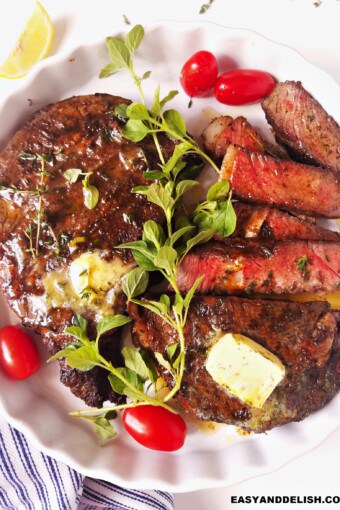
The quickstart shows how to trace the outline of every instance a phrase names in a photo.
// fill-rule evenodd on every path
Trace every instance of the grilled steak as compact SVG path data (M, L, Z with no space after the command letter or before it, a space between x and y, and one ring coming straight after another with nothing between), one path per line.
M39 111L12 139L0 155L0 272L4 294L10 305L25 325L40 333L51 352L67 345L73 338L63 332L72 321L76 313L85 316L89 321L90 333L102 314L122 313L125 309L125 299L122 294L120 283L122 276L135 264L129 251L119 251L114 249L118 244L141 238L144 222L151 218L159 222L163 222L163 215L159 207L147 202L144 196L131 193L133 186L148 184L143 177L143 170L156 168L159 160L152 139L147 138L139 143L130 142L121 136L121 121L113 113L116 105L130 102L125 99L104 94L96 94L71 98L48 106ZM98 368L84 374L63 365L62 381L78 396L84 399L88 404L97 406L113 396L102 371ZM96 187L99 193L99 203L91 210L84 205L84 175L73 184L65 178L64 172L69 169L81 169L83 173L93 172L88 184ZM90 277L98 281L98 267L89 268L81 257L85 253L94 264L100 264L105 281L97 283L97 289L90 282ZM175 143L164 136L160 141L164 157L169 158ZM103 339L101 349L114 359L120 342L111 342L112 352L103 345L108 341ZM45 155L46 175L42 176L42 161L36 154Z
M205 275L197 291L203 293L231 294L237 292L247 292L276 293L311 293L337 290L340 285L340 251L338 242L288 241L263 241L235 239L225 243L213 242L207 243L192 250L184 259L179 268L176 279L179 289L184 292L188 291L200 276Z
M234 207L237 218L237 224L236 229L233 234L233 237L238 237L255 238L283 240L288 239L312 240L323 241L340 241L339 233L321 227L309 221L272 207L257 205L253 205L241 202L234 202ZM219 240L224 241L224 238L217 237Z
M279 160L266 155L248 151L242 148L230 145L224 157L221 169L221 179L229 181L235 197L245 201L273 205L282 209L296 213L319 217L332 218L340 217L340 183L337 176L330 170L297 163L290 161Z
M212 120L202 133L202 139L204 148L216 163L221 163L228 147L231 144L240 146L252 151L262 153L268 153L279 157L283 157L283 150L263 139L256 130L245 118L241 116L234 119L229 116L221 116Z
M185 327L186 356L185 367L181 388L176 397L182 407L200 420L208 420L236 425L245 429L261 432L289 422L301 420L313 412L323 407L340 389L340 345L336 320L327 303L315 302L301 304L276 301L253 300L234 297L205 296L193 298ZM286 368L286 375L260 410L251 407L216 383L205 368L208 350L214 339L227 332L240 333L251 338L278 356ZM135 344L152 352L159 352L166 356L166 348L177 341L176 332L158 316L149 310L130 304L129 313L134 320L133 337ZM173 386L172 378L161 365L159 368L168 386Z
M268 122L273 128L277 141L285 146L295 159L305 162L331 168L339 172L340 168L340 129L337 123L309 93L305 90L300 82L288 81L282 83L278 83L273 90L261 103Z

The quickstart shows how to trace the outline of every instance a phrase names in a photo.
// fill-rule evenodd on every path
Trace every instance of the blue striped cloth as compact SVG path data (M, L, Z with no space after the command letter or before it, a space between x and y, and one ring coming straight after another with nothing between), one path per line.
M153 490L138 490L126 489L107 482L83 476L66 465L55 460L31 446L24 435L9 425L0 417L0 510L7 510L168 510L173 510L174 506L172 495L163 491Z

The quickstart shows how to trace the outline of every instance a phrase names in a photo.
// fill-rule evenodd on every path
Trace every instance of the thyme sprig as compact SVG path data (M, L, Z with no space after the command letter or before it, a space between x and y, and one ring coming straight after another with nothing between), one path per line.
M29 153L22 151L19 154L19 158L34 161L38 161L40 165L37 172L39 179L35 190L25 190L25 192L37 196L38 201L35 215L32 222L27 226L24 232L29 241L29 247L26 251L30 253L35 258L39 257L39 249L41 238L42 224L43 220L48 226L43 207L43 196L48 190L46 183L46 178L52 175L47 171L46 164L53 165L53 157L54 153L43 154L35 153ZM33 233L35 233L35 241L33 241ZM15 192L21 193L23 191L20 190ZM57 153L61 152L59 148Z

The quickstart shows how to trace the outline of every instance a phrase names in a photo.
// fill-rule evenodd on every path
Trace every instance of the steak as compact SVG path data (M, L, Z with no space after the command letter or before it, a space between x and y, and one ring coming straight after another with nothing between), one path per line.
M328 304L323 302L293 303L279 301L255 300L233 297L204 296L206 297L195 297L191 303L184 331L186 352L185 367L182 383L176 398L184 410L202 420L232 424L247 430L262 432L283 424L303 419L311 413L321 408L336 395L340 388L340 341L335 317ZM242 334L254 340L279 357L286 369L284 378L276 388L261 409L252 408L214 381L205 367L208 351L215 339L228 332ZM133 320L133 338L135 345L147 349L150 353L159 352L166 357L166 348L178 340L176 333L162 318L146 309L130 303L129 313ZM160 371L168 386L173 387L173 379L164 367L158 366Z
M317 217L334 218L340 217L340 186L339 177L334 174L332 170L326 169L289 161L275 159L267 155L248 151L240 147L230 145L227 150L221 168L221 179L229 181L235 197L248 202L272 205L294 213Z
M338 233L319 226L312 222L272 207L259 205L254 205L241 202L234 202L233 204L237 219L236 229L232 237L258 238L265 239L290 240L294 239L324 241L339 241L340 238ZM224 241L223 237L217 237L219 240Z
M324 109L304 88L300 82L286 81L275 86L273 90L261 103L268 122L273 128L277 141L285 146L288 151L295 159L320 166L331 168L338 172L340 171L340 129L337 123Z
M129 100L105 94L97 94L70 98L50 105L37 112L14 136L0 154L0 273L3 291L8 303L26 326L43 335L43 340L52 354L69 343L74 339L63 332L72 322L75 314L83 315L89 322L89 333L95 333L95 324L103 315L125 312L125 298L121 290L121 277L135 265L129 250L115 250L116 245L141 238L144 222L150 219L163 223L163 213L159 207L146 201L144 196L131 192L133 187L147 184L142 171L156 168L159 161L153 140L149 137L138 143L124 139L121 133L122 119L113 114L115 107L122 103L128 104ZM89 405L99 406L106 400L116 398L107 382L106 373L97 368L85 373L70 369L61 361L63 382ZM103 288L85 288L76 292L70 274L72 263L85 254L105 267L107 278ZM88 183L99 191L99 203L91 209L84 205L84 186L80 179L73 184L65 178L64 171L78 168L84 173L92 172ZM119 356L119 339L111 335L101 340L100 347L110 360ZM169 159L175 143L164 136L159 138L164 157ZM44 155L46 172L42 183L41 160L36 154ZM77 270L76 281L89 269ZM93 280L99 276L94 271ZM91 276L85 276L87 282Z
M284 156L283 151L278 147L270 143L262 138L254 127L242 116L235 118L228 116L221 116L212 120L202 133L203 146L205 150L212 158L216 163L220 164L229 145L237 145L252 151L262 153L268 153L280 157Z
M249 293L258 292L267 294L296 293L314 293L338 290L340 286L340 251L338 242L296 241L259 241L248 239L236 239L223 242L210 242L193 249L180 264L176 278L177 284L181 292L188 292L198 278L205 275L196 292L205 293L229 294L244 292Z

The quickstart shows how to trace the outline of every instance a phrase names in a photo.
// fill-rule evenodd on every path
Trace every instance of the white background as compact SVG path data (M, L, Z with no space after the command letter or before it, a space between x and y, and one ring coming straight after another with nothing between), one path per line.
M116 28L124 26L123 15L127 16L132 24L156 21L163 19L180 20L211 20L227 26L254 30L271 39L297 49L303 56L329 73L340 84L340 0L323 0L319 6L315 0L215 0L205 15L199 15L199 10L204 0L174 0L164 2L155 0L42 0L43 5L49 13L55 26L55 37L51 54L59 54L80 43L94 41L113 33ZM194 509L199 510L223 510L231 508L236 510L266 508L290 508L294 505L231 504L231 496L262 495L301 495L331 496L340 495L340 429L317 448L275 472L223 489L205 490L193 493L175 495L176 510ZM0 60L4 59L20 32L33 8L33 0L11 0L1 5L1 37ZM22 80L12 81L0 80L0 95L13 92L23 84ZM296 508L310 508L315 506L308 504L298 504ZM319 505L325 508L339 508L339 505Z

